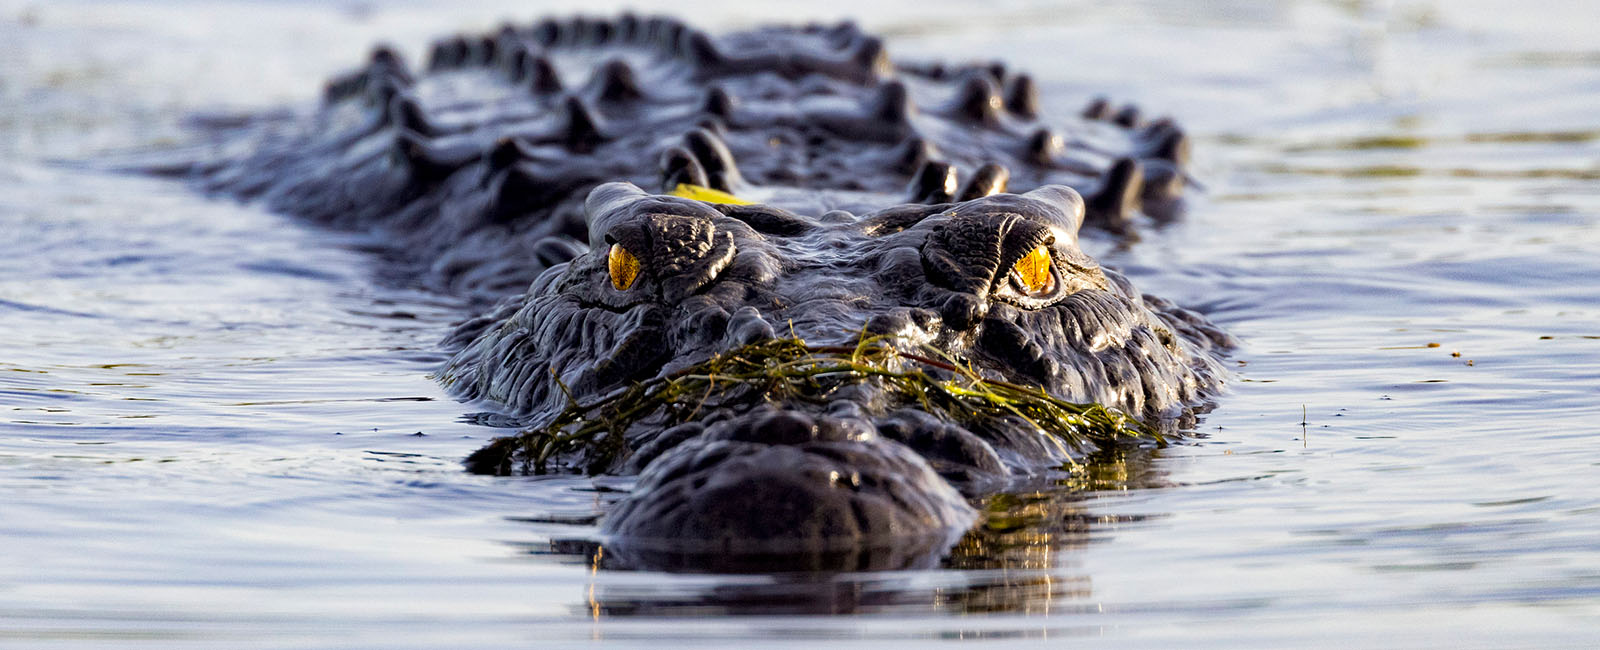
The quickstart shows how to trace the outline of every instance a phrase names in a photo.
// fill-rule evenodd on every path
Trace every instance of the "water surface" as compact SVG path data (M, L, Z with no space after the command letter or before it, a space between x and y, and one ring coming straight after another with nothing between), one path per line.
M426 376L443 360L434 347L463 306L387 276L377 243L194 193L179 183L104 173L76 163L104 151L181 144L189 116L309 105L325 77L355 62L379 39L415 54L435 34L537 16L522 3L94 2L0 4L0 505L0 645L23 647L405 647L623 645L920 647L929 640L1168 647L1592 647L1600 628L1600 264L1600 54L1585 3L1354 2L1086 3L899 3L770 8L706 3L683 11L708 28L853 14L903 58L1001 59L1035 74L1054 113L1065 117L1099 93L1177 118L1198 138L1196 174L1208 188L1185 221L1148 229L1132 247L1091 237L1090 250L1150 291L1206 311L1241 339L1232 387L1188 441L1104 459L1092 473L1020 489L982 504L999 515L954 548L940 570L846 575L691 575L607 570L603 551L581 542L626 478L485 478L462 473L457 461L497 432L476 424Z

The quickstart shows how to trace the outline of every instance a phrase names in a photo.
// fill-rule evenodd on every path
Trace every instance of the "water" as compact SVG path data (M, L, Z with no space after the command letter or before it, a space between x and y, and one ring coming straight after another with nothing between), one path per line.
M426 376L441 359L433 347L462 306L387 277L373 242L195 194L171 183L58 164L106 150L180 143L186 114L264 109L312 100L322 81L382 38L415 53L435 33L534 17L522 4L121 3L0 1L0 523L0 647L457 647L470 645L813 646L819 641L918 648L929 639L1031 644L1098 641L1123 647L1592 647L1600 637L1600 405L1600 102L1600 56L1585 3L1139 2L1107 7L1016 2L757 8L697 4L686 15L709 28L853 13L900 57L1000 58L1034 73L1058 115L1101 93L1178 117L1197 137L1198 175L1209 189L1190 217L1125 248L1092 240L1093 252L1153 292L1205 310L1243 340L1231 389L1187 443L1129 455L1077 484L1011 494L989 505L1015 527L971 534L938 571L830 576L719 576L610 571L581 540L625 478L496 479L462 474L456 461L496 432L470 423Z

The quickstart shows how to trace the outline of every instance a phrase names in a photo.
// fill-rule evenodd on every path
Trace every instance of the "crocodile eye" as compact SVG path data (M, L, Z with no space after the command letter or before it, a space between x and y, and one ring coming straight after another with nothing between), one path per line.
M1030 252L1015 264L1011 274L1028 296L1041 296L1051 293L1055 287L1055 279L1052 270L1052 259L1049 249L1045 246L1041 245Z
M619 291L628 290L636 280L641 268L641 262L633 254L620 244L613 243L609 250L608 263L611 283Z

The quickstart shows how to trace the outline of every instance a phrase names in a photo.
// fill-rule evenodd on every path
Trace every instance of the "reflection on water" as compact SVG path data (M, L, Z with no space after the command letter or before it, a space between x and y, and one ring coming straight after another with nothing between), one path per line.
M586 565L594 571L665 571L696 574L738 574L754 579L710 583L687 589L678 582L597 584L584 605L597 615L616 617L668 617L692 614L761 615L1048 613L1092 596L1092 579L1074 571L1073 556L1092 541L1104 541L1113 531L1139 525L1161 515L1097 513L1088 493L1160 487L1167 482L1152 462L1158 450L1126 449L1099 452L1072 470L1029 480L980 500L981 521L958 539L904 540L901 546L797 555L727 555L719 553L641 552L582 538L555 538L546 543L514 543L534 560ZM594 517L520 518L531 524L593 525Z
M1190 437L1167 448L1124 450L985 499L983 522L947 548L905 546L886 556L811 558L804 572L750 573L733 558L637 557L595 542L595 521L631 482L613 477L490 478L463 474L457 461L509 423L448 400L426 376L441 360L435 346L463 306L385 275L382 244L201 197L165 181L112 176L48 160L89 158L100 149L180 143L186 114L311 101L322 79L385 38L414 51L440 30L487 27L526 8L489 2L330 9L311 3L53 5L0 0L0 131L0 549L0 643L70 647L428 647L616 642L625 645L920 645L928 639L1094 640L1137 646L1586 647L1600 621L1600 455L1593 451L1600 386L1600 194L1591 10L1584 2L1533 3L1513 11L1480 2L1169 2L966 5L789 6L701 12L709 27L737 26L762 15L854 14L905 57L1004 59L1035 74L1046 104L1066 113L1098 94L1174 116L1196 137L1197 174L1208 189L1185 220L1145 228L1132 246L1090 235L1084 246L1152 292L1207 311L1242 340L1233 387Z

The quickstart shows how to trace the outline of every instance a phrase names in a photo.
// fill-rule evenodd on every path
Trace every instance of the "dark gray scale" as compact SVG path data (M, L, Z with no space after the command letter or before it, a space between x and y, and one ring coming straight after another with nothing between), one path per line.
M657 50L666 55L671 55L679 52L679 45L686 29L685 25L677 19L664 17L658 17L652 20L651 41Z
M464 65L469 58L470 46L464 36L459 35L436 42L432 47L427 65L428 71L435 71L455 69Z
M334 77L325 85L324 104L334 104L380 88L391 91L409 87L414 84L414 77L399 54L389 46L381 45L374 48L370 56L369 64L362 69ZM388 99L386 95L382 100L385 105Z
M677 54L702 76L708 77L723 73L730 64L717 49L710 36L700 31L683 30L679 32L678 40L681 44Z
M1094 97L1080 113L1080 116L1087 120L1107 120L1111 115L1112 109L1109 100L1104 97Z
M544 19L535 24L527 31L531 40L541 46L547 48L555 45L560 39L560 25L552 19Z
M1129 104L1125 106L1114 114L1109 118L1111 122L1125 128L1133 128L1138 127L1141 123L1141 111L1137 106Z
M1004 105L1000 92L993 78L987 72L973 71L961 80L954 96L943 109L943 113L961 121L992 128L997 127L1001 124L1001 111Z
M1143 172L1143 187L1140 195L1142 211L1158 221L1171 221L1181 216L1184 210L1185 192L1189 182L1181 169L1163 160L1153 159L1142 162Z
M705 171L706 183L699 184L727 192L732 192L744 183L736 165L732 154L721 138L711 131L703 128L697 128L684 136L684 143L690 153L698 160Z
M526 149L528 145L518 138L510 137L499 140L485 156L487 171L489 175L494 175L509 168L517 162L529 157Z
M524 85L534 93L540 95L550 95L562 92L563 86L559 76L552 62L547 57L530 54L530 59L526 64L524 73L518 80L520 85Z
M914 173L922 169L923 165L937 158L939 154L931 142L918 136L912 136L903 141L896 149L891 152L889 159L891 168L900 173Z
M398 94L402 92L406 87L391 79L367 79L361 98L367 106L379 109L386 124L388 117L388 108Z
M910 127L916 109L908 89L905 84L898 81L890 81L881 85L869 101L867 109L867 118L878 123L892 126L897 130Z
M958 173L954 166L946 162L930 161L922 166L913 179L908 189L908 200L912 202L933 204L946 203L952 200L958 190Z
M504 222L537 210L542 204L559 195L561 180L540 173L536 166L518 163L510 165L502 171L490 177L485 189L492 198L486 217L488 222Z
M614 36L615 40L621 43L634 44L642 35L642 28L643 24L638 16L630 12L624 12L616 18Z
M662 192L672 192L679 184L686 184L707 187L711 187L708 175L696 156L683 147L673 147L664 151L660 157L659 168L661 179L660 187Z
M604 45L612 41L615 35L615 25L609 21L602 19L588 20L579 34L580 41L586 45L595 46Z
M436 185L461 169L477 161L481 154L476 148L468 147L443 148L434 146L424 135L408 130L400 130L395 135L394 155L393 160L407 169L413 184L420 188Z
M442 134L442 130L431 122L419 102L413 97L404 93L395 93L390 100L388 107L388 124L397 130L417 134L424 137L434 137Z
M962 187L955 197L955 201L969 201L997 194L1005 191L1011 174L1004 166L990 162L978 168Z
M732 117L735 109L735 101L730 93L720 85L712 85L707 90L701 105L701 112L726 120Z
M586 153L592 151L607 138L602 129L599 119L579 97L570 96L562 103L562 124L560 132L566 147L576 153Z
M509 35L501 34L501 44L498 48L499 56L496 66L500 69L506 81L513 85L526 77L531 71L535 55L527 42L515 33Z
M1029 162L1035 165L1046 167L1054 165L1057 159L1065 150L1065 144L1063 139L1059 134L1048 128L1040 128L1029 137L1026 143L1024 155Z
M1114 232L1124 232L1129 229L1132 216L1138 211L1144 180L1143 168L1137 161L1130 158L1122 158L1115 162L1101 179L1099 185L1085 195L1086 203L1086 222Z
M1006 109L1013 114L1026 119L1035 119L1039 116L1040 106L1039 93L1031 77L1024 74L1015 77L1008 86L1004 102Z
M1188 166L1192 145L1186 133L1170 121L1162 119L1145 126L1135 141L1136 152L1139 158L1160 159L1179 167Z
M611 104L633 102L644 98L645 94L633 69L624 60L614 59L606 62L596 73L590 83L586 93L601 104Z

